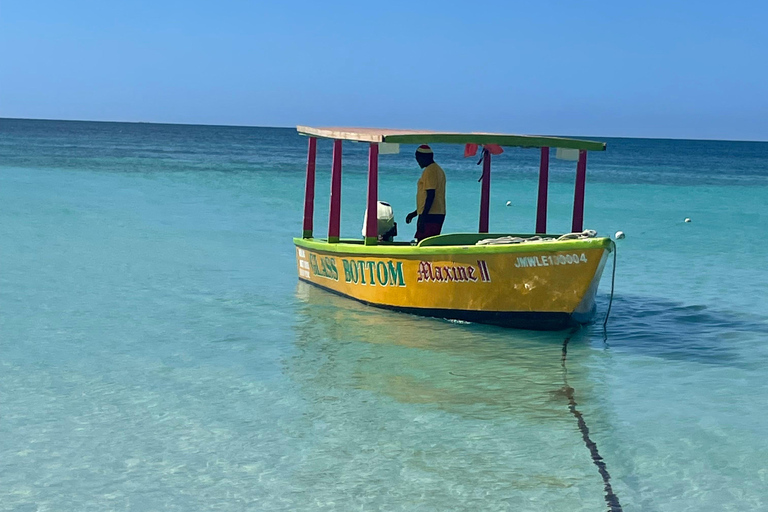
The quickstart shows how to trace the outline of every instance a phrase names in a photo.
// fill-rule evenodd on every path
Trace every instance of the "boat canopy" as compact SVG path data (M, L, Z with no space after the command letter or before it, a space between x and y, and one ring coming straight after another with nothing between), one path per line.
M465 133L432 131L344 127L311 127L299 125L296 129L300 134L313 137L362 142L377 143L419 144L438 143L461 144L476 144L480 145L495 144L501 146L531 148L559 148L592 151L605 151L607 144L603 142L548 136L504 134L490 133Z
M490 190L492 145L529 148L540 148L541 153L536 221L536 233L546 233L550 149L555 148L568 149L577 154L577 162L572 227L572 232L581 232L583 227L584 202L588 151L604 151L607 145L602 142L546 136L514 135L487 133L466 133L366 128L324 127L318 128L298 125L297 133L308 136L308 148L303 230L303 238L313 238L313 223L317 138L333 139L333 145L329 216L328 243L338 243L340 239L341 187L342 163L342 144L344 140L369 143L368 168L368 180L365 245L377 245L378 162L380 145L384 143L401 144L450 143L483 146L482 157L483 166L480 207L479 233L489 233Z

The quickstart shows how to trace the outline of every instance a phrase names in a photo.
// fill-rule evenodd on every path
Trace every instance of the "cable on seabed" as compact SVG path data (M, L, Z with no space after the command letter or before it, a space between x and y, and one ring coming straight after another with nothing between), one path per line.
M596 465L604 483L605 499L609 512L623 512L619 499L613 491L610 481L610 475L603 459L600 455L597 446L591 439L589 435L589 429L582 414L576 409L575 392L567 383L567 369L565 365L567 354L567 347L568 343L580 327L574 327L569 333L563 342L562 355L562 361L564 384L564 390L569 402L569 409L576 418L580 432L585 443L590 452L594 464Z

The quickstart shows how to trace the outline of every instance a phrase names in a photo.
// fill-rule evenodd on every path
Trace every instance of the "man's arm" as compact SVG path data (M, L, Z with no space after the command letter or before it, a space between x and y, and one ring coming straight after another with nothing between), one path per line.
M422 215L424 215L428 214L434 201L436 192L435 189L430 189L426 190L427 195L424 208Z
M422 215L427 215L434 201L436 191L434 189L430 189L426 190L427 196L425 202L424 211ZM419 211L415 210L411 212L406 216L406 223L410 223L414 217L418 216L418 212Z

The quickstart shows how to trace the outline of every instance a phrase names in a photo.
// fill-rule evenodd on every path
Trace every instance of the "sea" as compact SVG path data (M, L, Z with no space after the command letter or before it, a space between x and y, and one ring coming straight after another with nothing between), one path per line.
M610 138L583 135L607 142L607 152L589 152L584 226L606 236L624 232L602 278L594 324L555 333L527 331L417 317L366 306L298 282L293 237L301 235L307 140L293 129L0 119L0 510L5 511L518 511L768 511L768 142ZM493 160L490 222L491 232L528 233L534 231L539 150L510 148ZM477 231L481 167L458 146L432 146L448 177L446 233ZM393 206L401 240L410 240L415 229L403 219L413 208L419 171L409 145L380 158L380 198ZM343 144L342 236L360 238L365 202L367 145ZM570 232L576 162L552 159L548 232ZM318 142L315 235L327 234L332 143Z

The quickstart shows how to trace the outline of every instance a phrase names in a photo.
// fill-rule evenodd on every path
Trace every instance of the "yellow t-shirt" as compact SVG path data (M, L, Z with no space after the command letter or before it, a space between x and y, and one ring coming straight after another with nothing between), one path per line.
M417 212L419 215L423 214L427 196L427 190L435 190L435 197L428 214L446 214L445 192L446 180L445 174L441 167L435 162L425 167L417 185Z

